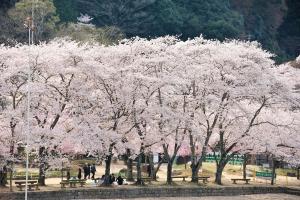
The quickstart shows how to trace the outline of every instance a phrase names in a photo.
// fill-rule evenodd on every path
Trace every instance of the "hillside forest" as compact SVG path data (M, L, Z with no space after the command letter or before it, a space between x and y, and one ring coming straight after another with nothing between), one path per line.
M63 37L67 36L77 41L90 42L99 42L106 45L114 44L120 39L138 36L148 38L154 38L166 35L176 35L184 40L198 36L202 34L205 38L223 40L227 39L256 40L260 42L264 48L275 54L274 59L279 63L293 59L300 53L300 1L294 0L211 0L95 0L0 0L0 43L14 45L19 42L23 43L27 42L27 29L24 25L24 21L32 12L32 2L35 6L35 41L48 41L56 37ZM78 17L84 13L92 18L91 25L84 25L77 22Z

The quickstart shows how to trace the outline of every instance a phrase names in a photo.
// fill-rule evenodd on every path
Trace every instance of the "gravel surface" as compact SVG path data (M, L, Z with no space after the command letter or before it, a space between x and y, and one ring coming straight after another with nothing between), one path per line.
M187 197L169 198L144 198L130 199L133 200L153 200L157 199L162 200L300 200L300 197L298 196L289 195L281 194L265 194L263 195L249 195L241 196L219 197ZM112 200L122 200L120 199L109 199Z

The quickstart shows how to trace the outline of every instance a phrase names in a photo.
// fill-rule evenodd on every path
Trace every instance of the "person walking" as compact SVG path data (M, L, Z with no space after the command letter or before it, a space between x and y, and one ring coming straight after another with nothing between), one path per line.
M67 170L67 180L70 180L71 176L69 167Z
M87 163L86 163L83 168L84 175L84 179L87 179L88 173L88 167Z
M90 179L91 167L90 163L89 165L88 163L87 169L87 173L88 179Z
M96 167L94 163L91 167L91 171L92 175L91 179L95 179L95 177Z
M78 173L77 178L80 180L82 177L82 171L80 167L78 170Z

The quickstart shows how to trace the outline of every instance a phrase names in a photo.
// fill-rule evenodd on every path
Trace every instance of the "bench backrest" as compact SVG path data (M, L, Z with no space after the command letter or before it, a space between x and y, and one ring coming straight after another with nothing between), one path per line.
M81 183L81 182L85 183L87 181L85 180L79 180L75 179L73 180L63 180L60 182L65 183L71 183L69 182L74 183Z

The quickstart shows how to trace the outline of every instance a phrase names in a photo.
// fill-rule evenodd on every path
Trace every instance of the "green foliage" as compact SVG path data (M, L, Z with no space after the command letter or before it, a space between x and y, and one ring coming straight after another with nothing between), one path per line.
M296 0L287 0L288 10L287 14L284 21L280 27L279 30L279 34L278 39L279 37L280 46L285 49L286 52L294 58L298 56L300 53L300 1Z
M52 35L55 30L56 24L59 20L59 18L56 14L56 9L54 5L52 0L38 0L40 1L32 0L21 0L15 4L15 8L10 9L8 13L10 18L15 22L16 26L15 32L23 37L21 38L26 38L27 34L27 29L24 25L24 21L34 13L34 30L35 41L43 41L49 39Z
M0 3L0 10L6 10L10 8L15 5L15 3L18 1L16 0L1 0Z
M201 34L208 38L215 38L221 40L226 38L247 39L256 40L262 43L263 47L278 55L277 61L282 61L296 57L300 50L300 1L296 0L269 0L267 1L257 0L146 0L54 0L39 0L36 13L37 17L36 21L41 24L36 24L38 29L36 33L37 40L47 40L57 36L64 36L69 35L72 39L83 41L99 42L107 45L111 44L124 37L140 36L141 37L154 37L166 35L178 35L183 39L192 38ZM0 3L0 15L2 19L0 22L0 42L10 43L11 38L24 42L27 41L27 30L23 26L24 20L30 13L30 8L33 0L2 0ZM92 23L96 27L85 27L75 24L80 13L89 15L93 18ZM9 9L9 18L4 14ZM16 3L15 8L11 8ZM58 25L59 17L61 21Z
M79 12L76 8L76 1L72 0L53 0L54 4L57 9L57 13L59 16L61 21L64 22L76 22L76 20L80 13Z
M116 27L111 26L111 27L96 28L96 27L90 24L74 23L69 23L67 24L63 24L59 26L59 30L56 34L57 37L68 37L72 39L73 40L80 42L88 42L95 43L95 42L106 45L110 45L116 43L120 40L124 38L124 36L122 32Z
M280 28L280 32L283 37L286 33L287 34L291 36L296 36L300 37L300 1L296 0L287 0L287 3L289 7L289 9L284 22Z
M183 38L199 36L202 33L210 37L214 37L218 33L217 35L219 39L230 38L237 36L243 29L243 17L229 8L229 2L222 0L151 0L119 0L115 1L107 0L93 0L89 1L81 0L75 0L79 12L88 14L94 18L93 22L97 27L108 26L114 26L118 27L128 36L156 37L169 34L174 35L182 35ZM218 32L219 27L222 31Z
M157 1L155 0L113 0L115 1L107 0L92 0L88 1L84 0L75 0L80 13L87 14L93 17L95 19L92 21L97 27L110 26L115 26L119 28L123 31L129 36L142 34L145 29L143 28L153 21L153 17L152 13L147 12L147 8Z
M175 3L171 0L159 0L161 1L157 1L150 6L147 10L149 14L150 12L153 17L153 21L145 27L144 28L142 35L146 37L150 36L154 37L157 36L161 36L169 34L172 35L178 35L182 33L183 21L182 14Z
M245 34L243 39L247 39L256 40L260 42L264 48L278 55L279 56L275 58L277 62L283 62L286 58L285 48L279 46L278 37L278 29L285 12L286 12L286 7L283 0L271 0L267 1L255 0L245 0L242 2L239 0L229 0L235 10L241 13L244 17L245 22L244 24Z
M238 37L239 33L239 30L229 23L223 20L218 21L209 23L204 29L205 35L209 38L215 38L221 40L222 40L225 38L234 38Z
M222 40L226 38L232 38L238 36L243 30L243 17L235 11L231 9L229 5L229 1L225 0L188 0L190 1L182 0L176 0L177 5L181 7L181 11L184 19L183 36L186 37L195 37L201 33L205 36L209 38L217 38Z

